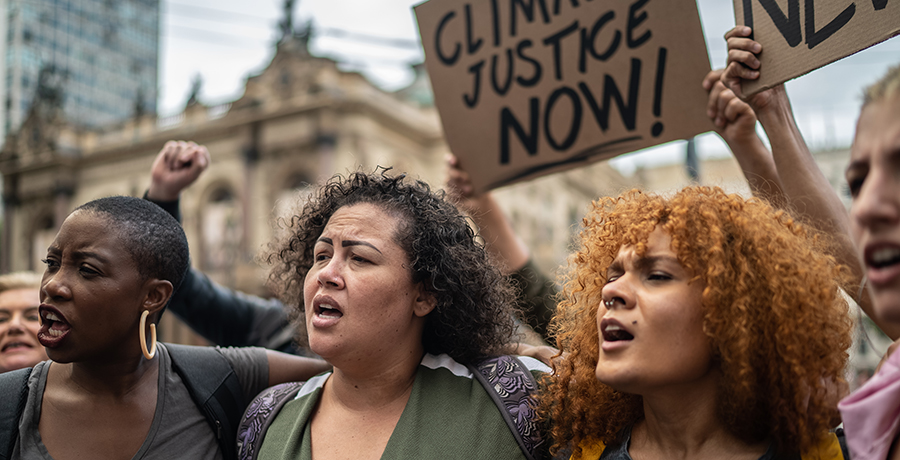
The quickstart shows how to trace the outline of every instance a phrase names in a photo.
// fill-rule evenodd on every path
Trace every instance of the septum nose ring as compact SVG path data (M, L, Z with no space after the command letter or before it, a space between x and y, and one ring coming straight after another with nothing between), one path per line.
M609 301L604 301L603 304L608 308L613 306L614 300L607 300Z

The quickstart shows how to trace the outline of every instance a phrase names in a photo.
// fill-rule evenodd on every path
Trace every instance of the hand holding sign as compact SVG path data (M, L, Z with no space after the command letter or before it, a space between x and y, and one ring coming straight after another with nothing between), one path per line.
M481 196L474 193L474 188L471 182L469 173L462 169L459 159L454 154L449 154L444 158L447 165L447 178L445 186L449 199L468 213L471 213L473 209L478 207L478 203L472 201Z
M742 84L744 79L755 79L759 77L760 62L756 55L762 51L761 45L751 39L752 31L748 26L736 26L724 35L728 46L728 59L725 71L721 78L725 84L736 96L743 98Z
M772 154L763 143L756 131L757 117L751 106L737 97L733 91L727 88L721 80L723 70L716 70L709 73L703 82L703 87L709 91L708 114L716 126L716 131L728 145L741 168L754 196L762 197L774 204L784 203L783 189Z
M746 143L758 137L756 131L757 118L751 107L746 103L740 100L731 89L725 87L721 79L723 69L711 71L703 81L703 86L709 93L707 108L707 114L716 126L716 131L729 145Z
M762 64L758 56L763 50L762 46L757 42L747 37L752 36L752 30L745 26L737 26L725 34L728 50L727 66L721 76L722 81L736 96L745 101L757 112L768 110L777 97L780 103L789 105L786 101L786 94L783 83L766 90L751 94L747 94L743 91L748 82L753 83L760 78Z
M762 71L759 79L743 86L743 93L752 94L777 85L876 44L900 33L900 0L733 0L737 24L747 26L755 31L754 39L767 51L759 56L762 64L768 70Z

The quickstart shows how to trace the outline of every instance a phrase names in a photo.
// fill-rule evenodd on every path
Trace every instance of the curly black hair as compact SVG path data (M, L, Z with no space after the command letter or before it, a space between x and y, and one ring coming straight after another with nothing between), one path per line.
M412 281L423 285L438 300L435 309L427 316L422 340L425 351L432 354L446 353L460 363L469 363L479 358L499 354L503 346L509 343L515 330L514 296L508 281L477 239L466 219L453 204L444 199L443 192L433 192L425 182L405 180L405 174L391 176L388 168L369 174L358 171L346 177L334 176L305 201L295 204L293 215L289 220L282 218L277 221L286 231L284 236L270 244L265 260L273 266L268 279L269 285L287 305L292 306L292 316L295 320L303 316L303 282L314 261L313 247L332 215L341 207L363 203L374 204L400 220L394 240L405 252L410 261Z

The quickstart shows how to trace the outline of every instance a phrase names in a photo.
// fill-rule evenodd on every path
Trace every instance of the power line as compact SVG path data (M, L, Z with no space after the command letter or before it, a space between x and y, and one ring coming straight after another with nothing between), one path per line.
M324 28L312 27L313 36L320 35L357 42L409 49L418 49L420 45L419 40L375 35L356 32L344 29L328 27ZM168 14L172 16L178 16L193 19L198 19L232 25L239 24L245 26L260 27L256 25L250 25L246 23L246 18L265 21L271 25L274 19L223 10L212 8L169 2L168 4L183 9L192 10L197 13L209 14L223 18L235 19L239 22L215 19L211 17L203 17L199 18L193 14L180 14L169 11Z
M183 26L170 24L167 28L171 31L177 31L186 32L200 35L190 36L186 36L182 34L182 38L190 40L231 47L236 45L241 46L247 46L247 40L262 43L271 40L258 37L252 37L247 35L237 34L228 34Z
M179 3L170 1L165 3L166 5L185 10L191 10L198 13L207 14L224 18L233 18L242 21L249 19L271 22L276 19L268 17L264 17L247 14L214 8ZM195 16L189 16L195 18Z
M172 24L185 22L185 20L190 20L191 25L199 25L199 23L213 27L220 30L225 26L229 29L234 28L273 31L277 29L271 24L266 25L254 23L242 22L220 21L213 19L192 17L187 15L183 16L177 15L167 15L166 20L166 24Z
M236 36L180 26L172 26L172 32L182 32L177 34L179 38L199 42L232 48L236 47L249 48L259 48L260 44L267 41L258 37ZM356 67L370 67L374 66L389 67L409 67L422 61L418 58L405 60L399 59L374 58L369 55L363 56L353 56L354 53L341 52L328 56L322 56L344 65L350 65ZM246 43L251 40L257 43ZM246 39L240 37L247 37Z
M357 61L344 59L344 60L333 59L341 65L344 65L356 67L409 67L422 63L420 60L410 60L406 61L402 60L378 59L373 59L365 61Z
M312 37L321 36L335 38L369 45L386 46L399 49L416 50L420 49L419 42L416 40L378 36L359 33L342 29L330 28L312 28ZM196 33L224 36L229 35L219 32L196 28L169 23L168 27L178 28ZM253 37L242 34L235 34L252 39L258 39L258 37ZM269 29L271 32L275 29Z
M247 43L247 40L243 41L232 38L226 38L227 42L219 41L193 35L181 33L172 33L170 36L172 40L187 40L193 42L219 46L233 49L237 48L246 49L255 49L263 45L257 44Z
M173 32L181 32L179 38L210 44L233 48L237 46L245 48L258 48L260 43L269 41L258 37L236 36L180 26L171 26ZM373 58L369 56L352 56L353 53L337 53L339 55L323 56L345 65L351 65L356 67L387 66L394 67L398 66L407 67L420 63L420 59L404 60L398 59ZM258 44L247 44L250 40L254 41Z
M398 38L392 38L358 33L341 29L329 28L313 28L313 36L320 33L327 36L361 42L380 44L399 48L416 49L420 49L420 42L417 40Z

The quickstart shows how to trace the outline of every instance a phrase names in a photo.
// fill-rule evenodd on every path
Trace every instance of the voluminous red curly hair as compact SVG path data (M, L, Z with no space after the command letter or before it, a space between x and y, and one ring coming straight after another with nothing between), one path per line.
M683 266L707 285L702 294L703 329L711 344L714 363L721 375L717 401L719 419L736 436L751 443L771 439L780 451L808 451L839 419L836 404L845 385L842 375L847 361L851 327L847 304L839 291L847 276L828 254L829 242L763 201L725 194L720 188L687 187L669 198L634 190L617 197L597 200L583 222L580 247L571 260L562 299L553 324L559 349L569 354L558 363L541 401L543 415L551 420L555 447L576 446L589 437L609 444L615 442L620 431L644 416L641 396L619 392L596 380L595 373L600 348L596 319L608 267L623 245L634 245L638 254L645 253L648 236L658 225L671 236L671 248Z

